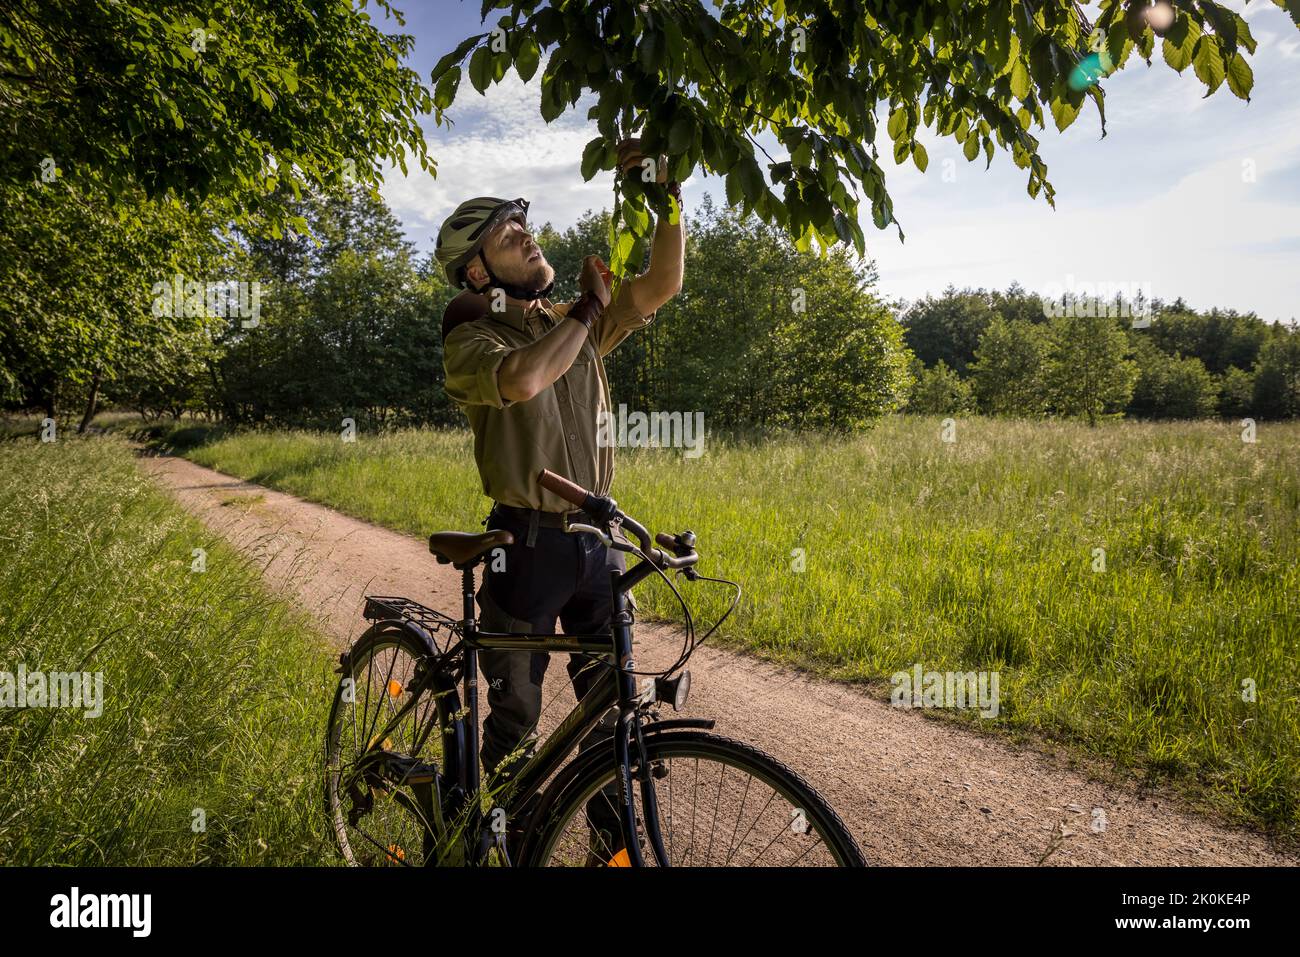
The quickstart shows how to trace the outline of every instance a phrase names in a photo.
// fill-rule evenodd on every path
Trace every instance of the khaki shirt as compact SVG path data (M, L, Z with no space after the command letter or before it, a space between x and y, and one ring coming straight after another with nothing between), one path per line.
M602 359L633 332L652 323L655 313L643 316L632 306L625 282L617 297L597 320L570 368L550 386L526 402L502 398L496 374L512 350L531 344L564 319L572 303L553 304L546 298L526 313L523 307L508 302L504 311L456 326L443 343L447 394L466 413L474 435L474 452L485 495L502 504L554 512L571 511L575 506L537 484L536 476L545 467L600 495L609 493L613 476L613 447L597 447L597 425L601 413L610 410L609 386Z

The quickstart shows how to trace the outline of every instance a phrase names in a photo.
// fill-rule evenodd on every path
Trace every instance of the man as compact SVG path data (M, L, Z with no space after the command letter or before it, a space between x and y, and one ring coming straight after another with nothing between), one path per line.
M565 634L592 634L610 630L609 568L624 568L622 553L609 550L593 533L566 533L564 521L592 523L593 519L536 483L537 474L545 467L601 495L609 492L613 476L613 449L597 445L597 421L611 406L603 359L633 332L652 323L657 309L681 289L685 239L681 224L657 223L647 272L624 280L611 302L610 273L596 255L585 257L579 281L582 294L573 302L555 304L545 297L554 285L554 271L527 228L527 202L481 197L464 202L441 226L436 255L451 285L465 290L448 305L443 321L446 392L467 415L474 435L474 454L485 494L495 501L485 526L511 530L515 543L505 548L504 562L488 561L477 597L483 630L554 634L557 617ZM500 782L523 757L532 753L548 653L480 652L480 668L488 688L489 714L484 722L481 760L490 782ZM587 806L593 852L603 863L622 845L613 801L599 796ZM575 653L567 668L579 700L597 680L602 665ZM626 171L644 169L637 139L620 143L620 166ZM583 750L610 739L614 717L611 713L581 744ZM659 162L658 178L680 203L680 187L666 179L666 163Z

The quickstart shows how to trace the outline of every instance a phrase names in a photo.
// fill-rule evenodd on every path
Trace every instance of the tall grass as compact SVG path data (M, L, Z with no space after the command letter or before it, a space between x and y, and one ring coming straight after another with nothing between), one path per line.
M1212 422L1102 425L962 419L952 443L942 441L938 419L899 416L855 437L786 436L751 442L711 441L697 460L670 449L619 449L614 493L622 506L652 528L698 533L704 573L736 579L747 589L741 607L716 638L756 654L886 690L889 675L919 663L927 670L997 670L1001 679L1001 712L992 722L967 712L956 718L1057 738L1117 766L1182 782L1223 811L1295 835L1300 814L1300 423L1261 425L1256 443L1244 443L1236 425ZM466 432L407 431L344 443L335 434L253 433L227 437L189 452L194 460L416 535L444 528L475 530L486 511ZM686 585L704 621L724 608L722 589ZM637 589L641 607L670 616L677 605L661 584Z
M0 864L74 865L312 864L332 861L321 799L321 741L333 680L321 638L299 612L266 594L256 572L185 514L141 475L122 440L64 438L45 446L31 438L0 443L0 670L103 672L103 714L94 719L75 709L0 709ZM197 548L206 550L206 572L190 571Z

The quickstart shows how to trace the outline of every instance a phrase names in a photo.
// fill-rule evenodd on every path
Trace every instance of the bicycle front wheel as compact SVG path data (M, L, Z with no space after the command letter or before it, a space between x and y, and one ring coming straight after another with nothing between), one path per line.
M645 741L657 813L648 822L640 782L633 780L639 843L646 865L717 867L809 866L867 866L863 854L842 820L819 793L794 771L757 748L709 732L685 731L653 735ZM613 795L616 770L611 746L609 762L595 765L564 786L529 856L532 866L570 866L617 865L627 861L621 837L598 825L616 816ZM661 861L652 848L655 829L664 855Z

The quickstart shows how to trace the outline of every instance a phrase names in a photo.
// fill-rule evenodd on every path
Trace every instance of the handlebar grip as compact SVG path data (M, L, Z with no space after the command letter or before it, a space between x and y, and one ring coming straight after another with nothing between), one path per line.
M658 532L655 537L655 542L662 547L674 552L681 548L681 546L676 537L665 532Z
M591 496L587 490L556 473L543 469L538 476L538 482L543 487L580 508L584 507Z

